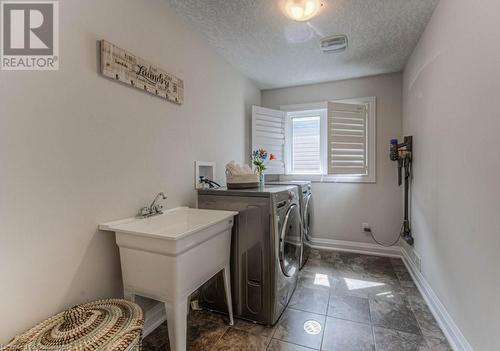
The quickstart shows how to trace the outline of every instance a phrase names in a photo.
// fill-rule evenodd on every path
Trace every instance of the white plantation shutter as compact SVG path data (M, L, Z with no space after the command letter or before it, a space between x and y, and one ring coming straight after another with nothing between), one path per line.
M285 168L284 158L285 132L285 112L261 107L257 106L253 106L252 111L252 150L259 148L267 149L268 153L272 153L276 156L276 160L270 161L267 162L267 167L266 174L284 174Z
M328 129L327 133L328 155L328 173L332 175L345 176L359 176L368 174L368 131L367 108L366 104L351 104L328 102Z

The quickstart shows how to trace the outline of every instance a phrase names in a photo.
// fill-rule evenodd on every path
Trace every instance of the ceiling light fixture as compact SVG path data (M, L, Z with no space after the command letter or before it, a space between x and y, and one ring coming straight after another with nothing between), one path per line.
M299 21L305 21L310 19L318 14L319 10L322 5L319 0L286 0L284 6L285 11L288 16L294 20Z

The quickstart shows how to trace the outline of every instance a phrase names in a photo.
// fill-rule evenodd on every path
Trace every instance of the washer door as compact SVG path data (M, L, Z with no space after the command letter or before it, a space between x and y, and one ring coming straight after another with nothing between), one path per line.
M296 204L292 204L287 211L285 218L281 227L280 240L280 246L279 257L281 269L284 275L288 277L294 276L298 271L300 263L301 251L301 218L299 208Z

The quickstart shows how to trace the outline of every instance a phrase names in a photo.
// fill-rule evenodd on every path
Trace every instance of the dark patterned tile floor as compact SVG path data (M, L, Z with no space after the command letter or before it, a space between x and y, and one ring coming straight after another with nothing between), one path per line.
M309 351L313 350L336 351L355 351L359 350L382 351L452 351L444 335L414 283L403 262L399 259L332 251L312 250L309 260L299 275L298 285L287 309L274 327L267 327L236 319L234 327L228 326L226 317L205 311L191 312L188 319L188 351L218 351L226 350L249 351ZM143 351L169 351L167 326L165 322L143 340Z

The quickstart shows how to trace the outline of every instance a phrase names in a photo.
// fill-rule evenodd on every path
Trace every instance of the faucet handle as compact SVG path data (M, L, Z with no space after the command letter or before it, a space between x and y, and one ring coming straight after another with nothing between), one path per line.
M162 213L163 207L164 206L160 204L156 204L152 209L154 213Z
M147 216L151 214L151 212L150 208L146 206L147 207L142 207L140 211L139 210L139 215L142 216Z

